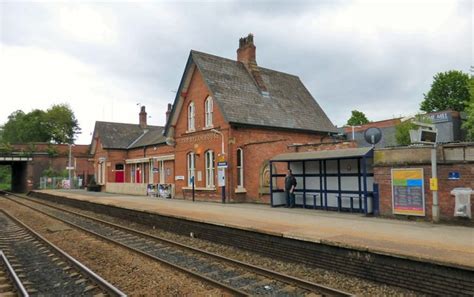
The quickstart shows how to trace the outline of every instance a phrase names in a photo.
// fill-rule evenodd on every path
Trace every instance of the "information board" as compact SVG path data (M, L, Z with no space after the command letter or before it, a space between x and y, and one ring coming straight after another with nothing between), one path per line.
M421 168L406 168L402 169L392 169L392 176L391 180L392 184L392 205L393 213L397 214L419 216L425 216L425 211L424 188L423 169Z

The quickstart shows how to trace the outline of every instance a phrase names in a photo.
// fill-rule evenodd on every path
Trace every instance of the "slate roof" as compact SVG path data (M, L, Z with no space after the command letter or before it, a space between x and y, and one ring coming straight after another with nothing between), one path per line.
M205 81L227 122L240 124L302 130L337 133L337 130L322 109L297 76L259 67L258 68L264 83L268 90L269 96L262 94L253 77L246 69L242 63L232 60L196 51L191 51L190 57L194 62L201 73Z
M95 131L99 136L103 147L107 149L128 149L163 143L165 142L165 138L162 134L164 127L158 126L148 126L147 129L143 129L137 124L132 124L108 122L97 121L95 125Z

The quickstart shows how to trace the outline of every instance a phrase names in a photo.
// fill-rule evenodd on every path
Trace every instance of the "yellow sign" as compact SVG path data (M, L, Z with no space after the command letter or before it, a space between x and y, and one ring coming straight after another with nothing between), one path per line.
M225 156L223 155L219 156L218 155L217 162L225 162Z
M422 179L423 177L423 172L418 169L408 169L404 170L399 170L393 171L393 179L399 180L402 179L408 180L409 179Z
M436 178L430 178L430 190L433 191L438 191L438 179Z

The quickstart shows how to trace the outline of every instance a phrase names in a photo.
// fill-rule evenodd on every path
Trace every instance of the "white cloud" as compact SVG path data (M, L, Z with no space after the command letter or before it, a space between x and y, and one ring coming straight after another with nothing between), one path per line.
M150 124L163 125L166 104L172 101L184 68L189 50L195 49L234 59L239 37L254 32L259 65L299 76L335 124L344 124L353 109L364 111L372 121L417 111L423 93L427 91L435 73L452 69L467 71L472 63L472 3L467 1L443 1L429 0L365 1L273 2L249 1L223 2L110 2L10 3L0 2L0 43L3 47L0 58L0 71L2 107L0 111L0 124L6 121L8 114L18 109L28 111L34 108L44 109L55 103L69 102L84 129L78 143L88 143L95 120L137 123L138 102L145 104L151 117Z
M0 88L0 98L2 98L2 108L0 112L0 122L5 123L9 114L18 109L28 112L34 109L48 109L52 104L68 103L74 112L83 131L79 136L78 143L89 143L95 120L120 121L124 119L134 119L138 122L138 109L134 102L141 96L140 92L113 78L99 75L94 67L83 63L79 60L60 52L29 47L3 46L0 58L0 81L2 81L2 88ZM155 121L161 121L161 117L157 117Z
M80 42L114 44L117 40L116 21L113 16L102 11L83 5L68 5L60 7L57 14L58 18L57 22L62 32L67 39Z

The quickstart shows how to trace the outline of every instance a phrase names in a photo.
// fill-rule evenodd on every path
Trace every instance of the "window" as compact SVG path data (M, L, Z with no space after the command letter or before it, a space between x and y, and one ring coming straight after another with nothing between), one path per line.
M205 102L205 127L212 127L213 125L213 101L212 97L208 96Z
M97 184L101 185L105 184L105 161L99 161L98 166L97 179L96 177Z
M152 159L150 159L149 164L149 178L148 182L149 184L153 184L154 182L154 160Z
M195 129L195 107L193 102L191 102L188 107L188 131L194 131Z
M214 180L215 172L214 163L215 161L214 156L214 152L211 150L210 150L205 153L206 174L206 186L207 188L211 188L214 187Z
M130 181L131 183L135 183L135 178L136 166L137 165L133 164L130 167Z
M191 178L195 176L195 155L192 151L191 153L188 153L187 158L188 177L188 186L192 186Z
M244 186L244 173L243 168L244 170L243 163L243 151L240 147L238 150L237 148L237 187L239 188L243 188Z

